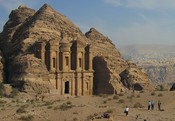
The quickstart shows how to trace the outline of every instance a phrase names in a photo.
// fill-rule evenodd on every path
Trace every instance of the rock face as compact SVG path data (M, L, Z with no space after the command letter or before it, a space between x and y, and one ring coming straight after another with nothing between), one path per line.
M175 70L175 55L174 50L175 52L175 46L171 45L132 45L134 46L121 47L120 50L123 55L125 58L133 60L133 62L137 63L138 66L145 69L145 70L153 84L157 85L162 84L172 85L175 81L174 82L175 74L174 76Z
M4 78L3 80L3 64L4 62L1 50L0 53L0 82L3 82Z
M145 73L145 72L140 70L136 65L129 62L126 62L122 57L120 53L112 42L108 37L106 37L93 28L91 28L90 31L85 34L88 39L89 39L88 44L89 42L92 46L92 50L94 58L93 62L94 66L95 73L94 74L94 83L95 87L99 87L100 89L95 88L97 89L93 90L97 93L102 93L106 92L110 93L114 93L114 88L117 93L118 93L125 90L127 88L131 89L130 88L130 86L136 83L136 82L140 85L142 85L142 89L147 89L149 90L154 88L150 85L150 81L148 77ZM128 88L123 82L125 82L130 85Z
M5 71L6 79L4 82L10 83L15 86L24 91L31 92L46 92L53 88L49 82L48 69L45 64L37 57L33 56L35 52L36 48L35 44L39 42L45 42L56 41L59 43L60 40L65 40L70 43L74 40L79 40L80 45L85 45L90 44L92 50L93 60L94 77L93 81L94 85L93 90L94 94L104 93L111 94L115 92L119 93L124 91L128 88L125 84L130 84L130 86L136 83L140 84L143 89L147 89L147 88L150 83L148 78L135 64L134 69L129 69L131 68L130 63L126 62L122 57L120 53L110 39L106 37L93 28L88 32L84 35L78 27L72 23L69 19L57 12L47 4L44 4L36 13L35 10L28 8L25 6L21 6L17 9L12 11L7 22L4 27L4 29L0 35L0 48L3 52L4 58ZM131 74L135 69L136 73ZM136 78L138 78L137 81L132 81Z
M49 74L47 70L45 65L44 65L40 59L34 57L34 55L24 55L22 56L16 56L13 61L8 64L13 65L9 67L9 77L12 85L16 87L17 86L21 91L32 92L36 92L40 93L45 92L49 92L49 89L53 88L49 81Z
M0 43L0 47L2 48L4 55L4 56L8 57L6 56L11 56L11 52L14 50L12 50L16 43L14 43L14 39L16 39L16 37L15 37L19 30L23 24L28 19L32 16L34 15L35 11L35 10L28 8L25 6L19 6L19 8L15 10L12 11L9 16L9 20L7 22L4 26L4 28L1 34L0 39L1 40Z
M114 88L117 92L118 93L125 90L120 80L120 76L119 75L127 66L127 65L124 59L123 60L119 52L115 47L115 46L109 38L104 36L95 29L93 28L92 28L85 34L89 41L87 42L91 44L91 45L93 56L94 57L93 62L94 68L93 68L95 72L94 73L94 83L95 87L99 87L94 89L95 93L114 93Z
M174 79L175 77L174 72L175 74L174 63L169 63L168 65L164 63L163 65L161 64L157 65L156 63L153 63L149 65L145 64L147 65L143 64L138 64L146 70L146 74L147 73L154 84L166 84L170 85L175 82Z
M148 76L144 70L145 69L139 68L135 65L137 64L135 64L131 61L127 61L128 65L128 66L120 75L122 79L121 80L124 85L130 89L139 90L137 91L145 89L146 90L154 89L154 88L151 84L150 86L150 81L148 77Z

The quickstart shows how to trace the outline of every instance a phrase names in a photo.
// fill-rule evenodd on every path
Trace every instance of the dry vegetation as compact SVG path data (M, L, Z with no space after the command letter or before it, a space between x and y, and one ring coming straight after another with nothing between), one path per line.
M145 121L175 121L175 111L174 92L164 91L156 91L154 92L134 92L136 93L129 92L125 94L111 95L107 95L101 94L97 96L74 97L64 96L65 97L52 94L44 94L43 102L41 98L36 98L36 95L20 93L19 92L18 96L12 97L0 97L0 121L93 121ZM147 110L147 104L149 100L155 100L155 109L150 111ZM124 113L123 113L125 106L129 106L130 110L129 112L129 116L126 117ZM157 111L157 103L159 99L162 103L162 111ZM111 118L103 118L105 112ZM39 93L37 97L42 97Z

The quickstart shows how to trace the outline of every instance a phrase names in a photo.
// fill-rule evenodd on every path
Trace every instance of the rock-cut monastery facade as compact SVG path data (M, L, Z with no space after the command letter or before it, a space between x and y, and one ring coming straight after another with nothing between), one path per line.
M93 75L92 60L92 56L91 49L90 45L82 43L81 41L75 40L70 42L64 39L59 40L61 41L54 41L54 40L47 42L38 42L36 45L36 50L35 55L42 60L42 62L46 64L47 68L49 71L49 77L50 81L54 88L53 90L58 91L56 92L60 95L73 95L77 96L92 95L93 93Z

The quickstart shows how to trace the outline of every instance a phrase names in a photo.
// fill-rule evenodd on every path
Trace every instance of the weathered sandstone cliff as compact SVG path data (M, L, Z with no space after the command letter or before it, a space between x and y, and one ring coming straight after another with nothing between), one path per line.
M0 36L0 48L5 56L4 68L5 72L4 72L7 78L4 82L10 83L15 86L19 87L21 90L29 92L35 91L36 92L47 92L48 90L54 88L50 85L49 80L48 71L45 64L39 59L33 56L36 48L35 44L38 42L49 42L54 40L59 43L60 40L65 40L68 42L78 39L81 44L90 44L92 51L93 58L94 80L94 94L105 93L112 94L110 93L125 91L128 87L125 85L126 83L131 85L137 83L144 89L153 89L147 87L151 85L148 78L143 71L141 71L135 64L134 69L134 74L132 69L127 68L131 68L130 63L126 62L122 57L120 53L110 39L106 37L93 28L88 32L84 35L79 28L75 25L66 17L55 11L53 8L46 4L44 4L36 13L35 10L28 8L25 6L21 6L17 9L12 11L6 24Z
M101 88L97 90L97 93L107 92L111 93L115 91L120 92L126 90L126 88L131 88L131 85L133 85L137 83L142 89L146 89L149 90L154 88L150 85L150 81L148 77L144 71L140 69L133 63L125 61L122 57L120 53L112 42L108 37L106 37L93 28L91 28L90 31L85 34L86 36L89 40L88 42L92 45L92 49L94 58L94 61L93 61L95 73L94 74L94 84Z

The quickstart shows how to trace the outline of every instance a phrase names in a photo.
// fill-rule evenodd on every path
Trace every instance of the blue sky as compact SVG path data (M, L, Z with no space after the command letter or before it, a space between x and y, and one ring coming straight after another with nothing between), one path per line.
M175 45L175 0L0 0L0 31L2 31L4 25L7 20L11 10L17 9L19 5L23 4L33 9L37 10L45 3L47 3L53 7L57 11L65 15L81 29L84 33L88 31L91 27L95 28L106 36L107 36L118 46L122 45L145 44L158 44Z

